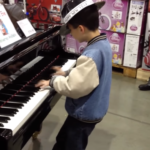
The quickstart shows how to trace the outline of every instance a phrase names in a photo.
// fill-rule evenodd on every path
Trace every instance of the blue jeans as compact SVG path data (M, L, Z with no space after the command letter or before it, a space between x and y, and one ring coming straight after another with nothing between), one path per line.
M64 124L61 129L56 138L56 143L53 148L53 150L85 150L87 146L88 142L88 138L91 133L95 127L96 123L85 123L78 120L70 116L68 116Z

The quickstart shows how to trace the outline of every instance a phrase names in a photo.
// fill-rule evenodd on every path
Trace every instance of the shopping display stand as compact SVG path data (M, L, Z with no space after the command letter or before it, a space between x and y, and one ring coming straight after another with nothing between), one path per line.
M144 70L141 68L140 67L137 71L137 75L136 78L140 80L147 81L149 80L150 75L150 71Z
M137 69L127 67L121 66L123 65L112 64L113 70L113 72L118 73L120 73L124 75L125 76L129 77L136 78L137 74Z

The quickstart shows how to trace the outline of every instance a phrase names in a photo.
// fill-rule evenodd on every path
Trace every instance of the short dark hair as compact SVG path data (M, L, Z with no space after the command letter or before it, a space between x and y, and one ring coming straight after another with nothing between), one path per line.
M89 30L94 31L98 29L99 25L99 15L98 10L96 5L92 5L90 6L89 6L82 10L71 19L68 23L69 24L70 24L75 28L76 28L80 25L82 25L88 28Z

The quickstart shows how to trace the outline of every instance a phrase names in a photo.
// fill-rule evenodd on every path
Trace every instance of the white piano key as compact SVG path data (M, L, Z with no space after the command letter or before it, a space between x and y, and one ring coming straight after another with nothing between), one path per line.
M23 105L25 106L21 108L23 109L18 109L18 111L15 116L10 118L12 119L7 123L3 123L4 127L2 128L7 129L11 129L13 132L13 136L21 127L30 117L37 109L44 101L48 96L50 91L48 89L46 90L41 90L36 93L35 94L26 104Z
M76 63L76 60L72 60L68 59L68 61L63 65L61 69L64 71L66 71L74 67Z

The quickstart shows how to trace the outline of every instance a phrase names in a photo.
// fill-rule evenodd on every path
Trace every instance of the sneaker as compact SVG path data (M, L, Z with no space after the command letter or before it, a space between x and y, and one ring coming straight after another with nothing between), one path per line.
M143 91L147 91L150 90L150 77L149 80L147 84L145 84L139 85L139 90Z

